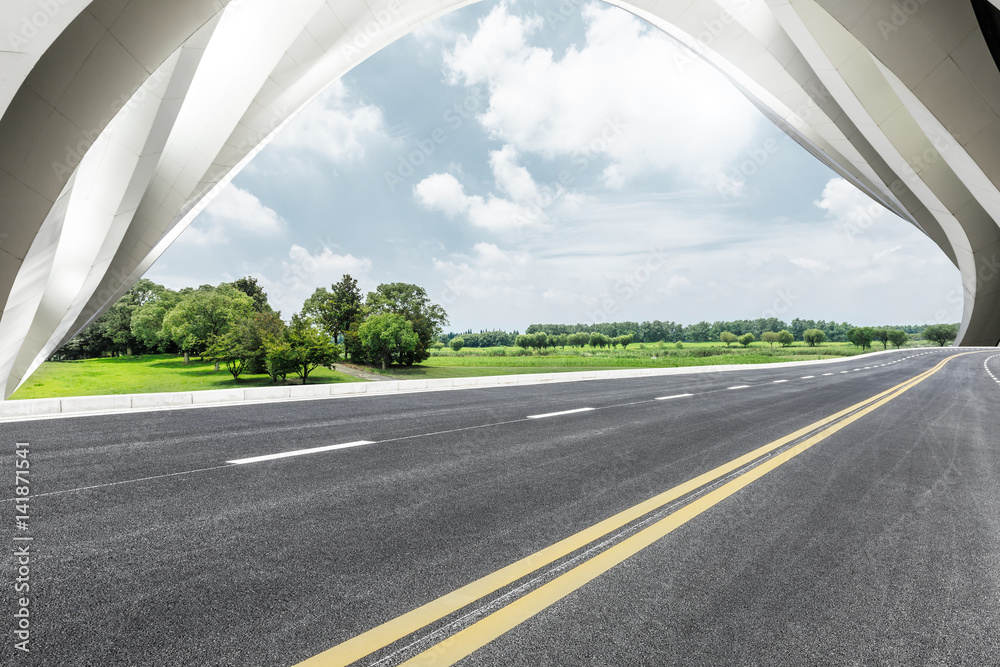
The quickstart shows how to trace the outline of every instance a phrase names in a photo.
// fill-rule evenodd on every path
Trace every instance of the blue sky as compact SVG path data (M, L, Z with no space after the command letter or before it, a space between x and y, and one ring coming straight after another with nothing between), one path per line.
M961 314L960 275L935 245L910 225L878 207L776 129L718 73L686 55L664 35L618 8L587 2L565 17L553 2L522 0L474 4L417 30L359 65L299 116L223 192L146 274L173 289L255 275L287 319L313 290L351 273L366 292L382 282L416 282L450 313L450 330L523 329L531 323L662 319L683 322L768 316L843 320L863 324L959 321Z

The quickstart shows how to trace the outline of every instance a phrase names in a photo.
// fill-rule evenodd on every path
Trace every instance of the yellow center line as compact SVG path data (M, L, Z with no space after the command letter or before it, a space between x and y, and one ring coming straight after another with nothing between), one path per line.
M891 400L935 373L958 354L948 357L933 368L880 393L763 446L647 500L456 590L299 663L296 667L344 667L407 636L556 561L643 516L746 465L763 456L846 416L851 416L724 485L520 599L412 659L405 665L450 664L477 649L655 541L792 457Z

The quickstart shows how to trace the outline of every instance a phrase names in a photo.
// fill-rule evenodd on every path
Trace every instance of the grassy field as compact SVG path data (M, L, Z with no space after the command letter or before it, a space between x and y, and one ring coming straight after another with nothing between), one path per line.
M393 367L386 371L375 370L390 376L402 378L442 378L513 374L567 372L585 370L604 370L633 367L654 368L740 364L757 364L854 356L862 352L848 343L830 343L811 348L801 343L785 348L757 343L745 349L735 345L728 348L718 343L685 343L680 349L672 344L659 343L654 344L633 344L626 349L604 350L591 348L546 350L544 354L525 354L518 348L466 348L456 352L449 349L434 350L431 357L419 365L408 368Z
M612 369L633 367L658 368L738 364L758 364L852 356L861 352L848 343L831 343L811 348L801 343L785 348L757 343L747 348L735 346L727 348L718 343L685 343L680 349L672 344L632 344L626 349L605 350L589 348L547 350L541 354L514 348L468 348L455 352L447 348L435 351L424 363L409 368L393 367L387 371L371 370L393 377L408 379L425 379ZM267 375L242 376L236 383L226 370L214 371L212 362L194 360L186 366L182 358L172 355L141 356L44 363L11 398L19 399L116 394L185 391L272 385ZM360 381L351 376L321 368L310 374L310 384ZM287 384L299 384L298 378L290 377Z
M107 358L76 361L46 362L13 394L12 399L187 391L263 386L273 386L268 375L242 375L236 382L224 367L215 372L213 362L194 359L186 366L182 358L172 355L147 355L149 356ZM349 382L361 381L353 377L323 368L310 372L309 384ZM301 384L301 379L289 375L288 384Z

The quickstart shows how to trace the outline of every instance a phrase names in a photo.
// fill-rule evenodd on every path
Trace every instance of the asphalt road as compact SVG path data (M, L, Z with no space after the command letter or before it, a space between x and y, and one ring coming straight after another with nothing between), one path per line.
M2 424L1 536L12 552L30 535L30 655L14 650L16 561L7 559L0 602L4 665L292 666L745 454L918 376L960 350L905 351L879 357L805 368L758 367L728 373L420 393L48 420ZM462 665L996 665L1000 660L1000 386L1000 357L995 349L957 357L916 385L840 428L567 595L561 597L464 658ZM502 588L372 654L357 664L397 665L567 572L660 519L672 506ZM15 442L29 443L31 497L28 531L15 531ZM372 444L245 464L227 461L359 441ZM533 419L527 417L585 408L591 410Z

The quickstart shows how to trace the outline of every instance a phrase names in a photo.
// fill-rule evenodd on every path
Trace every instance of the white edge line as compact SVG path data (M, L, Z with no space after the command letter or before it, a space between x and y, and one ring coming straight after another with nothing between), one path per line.
M354 442L312 448L246 458L226 461L226 463L233 464L246 464L309 454L374 444L373 441L358 441Z
M527 416L528 419L537 419L571 414L584 412L593 410L596 408L588 407L570 410Z
M686 397L690 397L694 395L694 394L688 393L683 394L669 396L655 398L655 400L668 400L678 398Z

